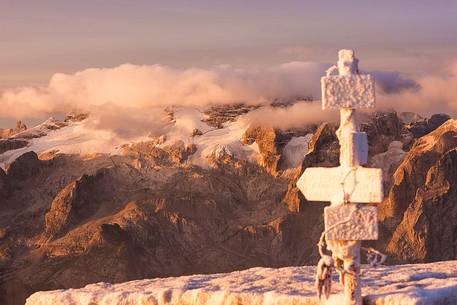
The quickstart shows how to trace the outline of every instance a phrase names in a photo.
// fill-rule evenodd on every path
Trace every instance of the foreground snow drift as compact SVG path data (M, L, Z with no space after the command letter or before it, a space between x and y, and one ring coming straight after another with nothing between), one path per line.
M301 305L319 304L314 293L314 275L315 267L290 267L278 269L264 268L254 268L242 271L223 274L197 275L171 278L138 280L119 284L98 283L89 285L80 289L59 290L35 293L27 299L26 305L92 305L137 304L146 305L150 304L229 305L233 304L254 305L284 305L288 304ZM363 295L365 304L399 304L410 305L457 304L457 261L448 261L429 264L422 264L379 267L375 269L362 268L362 277L364 281ZM335 284L335 292L326 304L341 304L340 299L341 288L339 284Z

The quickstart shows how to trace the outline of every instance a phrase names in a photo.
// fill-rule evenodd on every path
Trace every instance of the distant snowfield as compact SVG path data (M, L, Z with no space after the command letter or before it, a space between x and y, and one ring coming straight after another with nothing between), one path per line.
M21 155L29 151L33 151L39 154L51 151L57 151L60 153L74 154L93 153L117 153L119 146L124 142L112 132L107 130L98 130L88 127L85 121L81 122L73 123L56 130L48 130L39 125L25 132L41 129L46 135L36 138L28 139L28 146L21 148L7 151L0 155L0 166L4 168ZM14 137L20 139L19 134Z
M90 122L90 118L80 122L69 122L68 125L55 130L47 127L53 127L60 122L50 118L45 122L20 134L13 136L16 138L27 137L28 145L22 148L8 151L0 155L0 167L5 168L18 157L27 151L33 151L39 154L52 151L70 154L89 154L96 153L121 154L121 145L144 141L151 141L152 138L145 136L131 137L127 139L119 137L115 132L107 129L96 129ZM193 144L197 145L197 152L190 157L190 162L197 165L207 166L207 157L217 151L223 149L239 159L256 161L260 158L257 144L243 145L240 140L249 125L247 121L239 119L233 122L224 123L222 128L211 127L202 121L204 114L196 108L182 107L174 110L173 121L169 125L164 135L166 140L162 145L170 145L177 141L182 141L186 144ZM295 166L300 165L310 137L299 137L295 141L292 137L293 146L287 146L286 153L286 163ZM193 129L198 129L203 135L192 136ZM39 137L31 138L32 134L36 136L43 135Z
M277 269L267 268L254 268L242 271L223 274L198 275L155 279L140 280L117 284L100 283L88 285L84 288L38 292L31 295L26 301L26 305L123 305L127 304L156 305L168 304L205 305L286 305L341 304L341 286L338 282L333 285L335 290L328 301L320 303L315 297L314 284L314 275L315 267L306 266L304 267L289 267ZM364 304L389 305L446 305L457 304L457 260L427 264L421 264L390 266L383 266L372 269L362 266Z

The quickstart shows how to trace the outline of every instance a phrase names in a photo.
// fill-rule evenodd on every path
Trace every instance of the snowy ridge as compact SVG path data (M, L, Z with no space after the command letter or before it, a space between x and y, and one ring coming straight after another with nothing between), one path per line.
M154 139L145 135L131 136L127 138L119 137L113 130L97 128L93 121L90 117L81 121L59 121L51 118L39 125L17 134L12 138L25 140L29 143L25 147L7 151L0 155L0 167L5 168L19 156L29 151L35 151L38 155L49 152L72 154L91 154L95 153L122 154L122 145L145 141L150 141ZM238 120L230 121L222 124L222 128L213 127L204 122L205 114L199 109L188 107L181 107L173 110L173 120L167 123L162 136L164 140L157 147L171 145L180 140L186 144L196 144L197 151L188 159L192 164L203 166L208 166L208 157L219 151L225 151L239 159L257 162L261 156L256 142L251 145L242 144L240 140L249 126L249 122L240 116ZM311 135L305 137L293 138L290 145L286 146L285 153L286 163L291 167L295 167L301 164ZM197 130L199 134L193 134Z
M25 131L24 133L36 135L36 137L31 137L28 141L28 145L22 148L7 151L0 155L0 166L4 168L22 154L30 151L34 151L38 154L51 151L55 151L61 153L73 154L94 153L116 153L119 146L124 142L112 132L107 130L99 130L88 127L85 120L82 122L73 122L58 129L51 129L43 128L42 124ZM15 135L15 138L21 138L22 133Z
M321 304L315 296L314 285L314 277L315 267L307 266L303 267L289 267L277 269L269 268L256 268L224 274L197 275L156 279L139 280L117 284L102 283L92 284L80 289L73 289L37 292L27 299L26 305L95 305L148 304L227 305L235 304L244 305L302 305ZM457 304L457 260L438 263L391 266L383 266L372 269L362 266L364 304L389 305L412 305ZM325 304L340 304L341 285L337 283L333 285L335 291Z
M240 159L256 159L258 152L257 144L249 145L243 145L240 141L243 134L249 126L245 121L241 120L225 123L222 128L211 127L202 121L205 117L203 113L197 109L193 108L181 108L175 110L174 114L175 122L166 136L167 140L164 145L180 140L187 144L193 144L197 145L197 152L191 156L190 161L194 164L205 166L207 162L207 158L222 148L229 151L236 157ZM194 129L201 131L202 135L193 137L191 135Z

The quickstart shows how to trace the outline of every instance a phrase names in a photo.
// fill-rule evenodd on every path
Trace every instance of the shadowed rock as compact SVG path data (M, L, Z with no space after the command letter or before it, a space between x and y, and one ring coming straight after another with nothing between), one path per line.
M455 170L457 166L455 162L455 149L457 145L457 120L448 120L447 122L431 133L417 140L394 174L392 186L386 199L381 208L380 216L386 232L393 232L392 238L386 233L385 239L390 240L387 247L392 256L399 261L415 262L420 261L433 261L439 259L450 259L456 257L455 246L455 239L454 210L457 199L455 188L457 177ZM446 241L442 243L435 241L443 238L443 230L448 230Z

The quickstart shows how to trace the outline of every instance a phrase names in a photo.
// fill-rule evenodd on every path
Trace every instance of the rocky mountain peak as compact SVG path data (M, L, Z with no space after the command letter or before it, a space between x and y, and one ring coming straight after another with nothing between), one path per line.
M455 232L454 222L449 217L455 217L455 203L457 199L454 185L456 181L455 169L457 165L454 160L457 146L457 120L450 119L430 133L416 140L394 173L392 186L384 203L381 210L381 219L386 231L394 232L387 246L388 250L395 259L403 261L429 261L454 258L457 252L449 253L444 243L435 243L434 239L445 238L435 233L441 231ZM448 243L453 244L457 241L455 233L446 233ZM418 230L424 230L421 234Z

